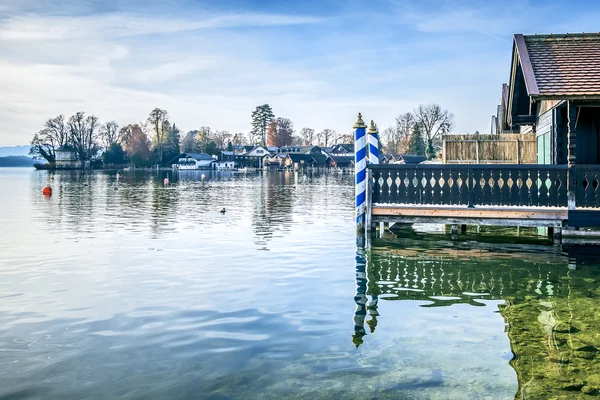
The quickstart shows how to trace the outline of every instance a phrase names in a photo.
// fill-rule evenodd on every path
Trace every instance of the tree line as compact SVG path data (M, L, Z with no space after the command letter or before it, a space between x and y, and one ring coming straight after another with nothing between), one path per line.
M96 116L78 112L68 118L61 115L46 120L43 129L36 133L31 141L30 155L54 165L56 158L56 150L64 145L74 152L84 166L86 162L113 165L131 164L137 166L163 165L174 159L182 152L195 152L215 155L224 150L232 151L234 146L246 145L281 146L315 145L326 147L341 143L354 143L353 133L341 134L332 129L327 128L317 132L312 128L304 127L297 132L292 121L284 117L276 117L270 105L264 104L256 107L251 116L251 130L248 135L221 130L214 130L207 126L192 130L183 135L164 109L156 108L151 111L144 123L134 123L121 127L114 121L101 123ZM385 129L381 136L381 141L384 152L395 154L412 154L434 156L441 144L441 135L450 132L453 127L453 115L436 104L418 106L416 110L398 115L394 125Z
M441 150L441 139L442 135L450 133L454 126L454 115L447 110L443 110L438 104L431 104L427 105L420 105L412 112L407 112L399 114L395 119L395 124L385 129L381 135L382 146L385 153L394 154L407 154L427 156L429 158L435 157L436 153Z
M87 163L117 165L129 163L139 166L149 166L155 163L163 163L179 155L180 139L179 129L169 121L169 116L166 110L155 108L149 115L145 124L131 124L121 127L114 121L101 123L98 117L80 112L76 113L67 119L63 114L44 121L44 128L35 134L32 140L29 154L35 158L45 160L50 164L56 163L56 151L62 147L74 152L83 166Z
M280 147L285 146L316 145L327 147L341 143L354 143L353 133L345 134L341 134L332 129L326 128L317 133L313 128L304 127L298 132L295 131L293 122L288 118L282 117L276 117L269 103L258 106L252 113L251 118L251 124L252 128L249 139L252 144L256 144Z

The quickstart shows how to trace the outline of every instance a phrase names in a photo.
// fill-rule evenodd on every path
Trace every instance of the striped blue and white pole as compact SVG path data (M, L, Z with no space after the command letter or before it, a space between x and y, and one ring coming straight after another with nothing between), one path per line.
M357 232L364 232L364 227L366 215L366 176L367 158L366 135L366 129L367 127L362 119L361 113L359 112L357 120L353 126L354 132L355 172L356 217Z
M378 129L373 120L371 120L369 128L367 131L367 139L368 155L368 159L370 164L379 164L379 142L378 137L379 133Z

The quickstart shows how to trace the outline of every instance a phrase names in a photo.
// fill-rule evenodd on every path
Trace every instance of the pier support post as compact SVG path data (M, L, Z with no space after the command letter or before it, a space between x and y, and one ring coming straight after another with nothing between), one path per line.
M451 227L451 239L453 240L457 240L458 238L458 225L454 224L452 224Z
M367 160L366 135L366 125L362 119L362 115L359 112L357 120L353 126L354 132L354 138L355 142L354 146L355 154L355 188L356 210L356 221L357 233L361 234L365 231L366 213L366 182L367 178L366 173Z

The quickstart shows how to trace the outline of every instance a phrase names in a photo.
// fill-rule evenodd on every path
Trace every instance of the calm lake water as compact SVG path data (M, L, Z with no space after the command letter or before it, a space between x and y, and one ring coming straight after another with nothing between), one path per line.
M454 243L446 234L405 233L373 240L371 248L357 247L354 230L353 175L304 175L291 172L241 175L188 172L171 178L171 186L163 187L164 172L126 172L117 183L113 173L59 172L51 183L55 193L49 199L40 195L51 175L26 169L0 169L0 398L63 399L157 398L248 399L437 399L590 398L600 391L600 359L596 358L600 346L599 269L594 248L553 246L531 231L520 231L520 246L494 237L489 231L472 232Z

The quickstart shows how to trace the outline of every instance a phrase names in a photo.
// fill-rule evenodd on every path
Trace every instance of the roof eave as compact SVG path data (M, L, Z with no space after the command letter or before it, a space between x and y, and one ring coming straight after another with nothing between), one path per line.
M534 96L539 95L539 91L537 83L525 41L523 34L515 34L515 45L519 59L520 60L527 91L530 96Z
M535 96L532 96L534 99L539 101L544 100L600 100L600 94L549 94L545 95L543 94L539 94Z

